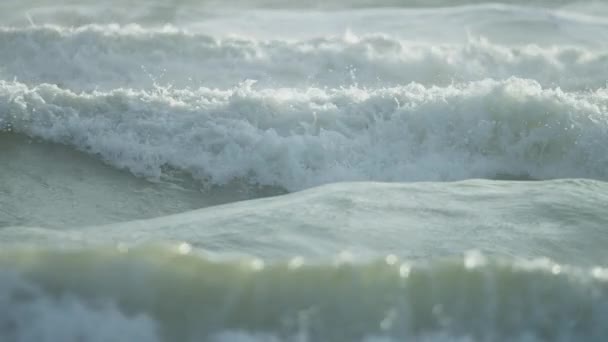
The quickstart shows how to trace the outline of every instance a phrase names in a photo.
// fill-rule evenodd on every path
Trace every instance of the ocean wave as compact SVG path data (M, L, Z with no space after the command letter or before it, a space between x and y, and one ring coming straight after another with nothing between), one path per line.
M608 58L607 50L564 46L542 47L535 45L513 46L494 44L483 38L473 39L464 44L429 44L402 40L386 35L357 35L350 33L340 36L300 40L265 40L250 38L222 38L192 33L172 27L150 29L135 25L87 25L75 28L48 26L0 29L0 76L6 80L14 79L27 84L51 83L77 91L98 89L109 90L119 87L150 88L156 84L169 85L180 88L187 87L210 86L223 88L231 87L245 79L255 79L261 85L273 87L334 87L354 85L374 87L396 86L413 82L428 85L447 85L460 82L482 80L486 78L505 79L513 76L534 79L544 86L559 87L565 90L599 89L607 84L603 74Z
M110 164L147 177L161 177L167 168L181 170L208 184L225 184L236 179L245 179L254 184L282 187L291 191L337 181L440 181L473 178L518 178L546 179L572 177L607 179L608 161L604 148L608 143L608 96L605 89L582 93L569 93L556 89L545 89L535 81L514 78L504 81L489 80L445 87L426 87L419 84L371 90L360 88L318 89L255 89L250 82L226 91L206 88L180 90L163 88L152 91L121 89L105 92L77 93L46 84L30 87L18 82L0 81L0 124L5 129L53 142L64 143L100 157Z
M7 341L32 341L42 337L53 340L76 337L86 341L97 341L104 337L122 342L134 338L140 341L203 341L225 340L231 336L256 340L297 341L360 341L369 338L384 340L416 339L434 341L525 341L570 340L602 341L608 332L604 320L608 312L608 271L600 267L586 269L557 264L547 260L522 261L489 259L479 254L471 253L464 257L438 260L425 264L411 264L391 255L375 262L360 264L341 262L334 264L309 264L298 258L283 263L265 264L260 260L219 261L189 254L183 249L149 247L136 249L85 249L73 251L33 250L3 250L0 256L1 274L0 300L12 310L2 310L0 336Z

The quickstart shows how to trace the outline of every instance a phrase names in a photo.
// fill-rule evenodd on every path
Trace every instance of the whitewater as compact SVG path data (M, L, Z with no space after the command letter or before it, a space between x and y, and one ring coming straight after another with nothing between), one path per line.
M0 5L0 342L394 342L479 342L604 341L608 333L608 155L608 7L603 1L352 0L304 1L127 0L89 1L4 0Z

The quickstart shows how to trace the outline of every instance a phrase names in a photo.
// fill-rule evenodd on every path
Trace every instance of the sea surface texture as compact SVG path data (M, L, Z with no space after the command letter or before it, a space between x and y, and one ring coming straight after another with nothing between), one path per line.
M607 341L608 333L608 3L604 1L538 1L372 0L252 1L158 0L92 1L1 0L0 5L0 342L530 342Z

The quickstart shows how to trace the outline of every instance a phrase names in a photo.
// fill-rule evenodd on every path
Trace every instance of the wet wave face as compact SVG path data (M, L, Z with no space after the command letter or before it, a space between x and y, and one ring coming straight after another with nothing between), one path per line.
M9 342L124 341L163 342L390 342L394 341L477 342L605 341L608 312L607 272L608 142L608 5L593 1L517 1L513 2L385 0L379 1L105 1L6 1L0 2L0 340Z

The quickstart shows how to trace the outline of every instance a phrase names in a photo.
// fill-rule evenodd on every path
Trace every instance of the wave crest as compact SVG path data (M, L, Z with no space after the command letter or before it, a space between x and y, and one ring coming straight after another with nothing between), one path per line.
M248 179L253 183L297 190L329 182L361 180L388 181L434 181L513 176L537 179L548 179L565 177L607 179L608 159L603 149L608 143L608 96L605 90L588 93L567 93L557 89L544 89L535 81L513 78L506 81L489 80L445 87L426 87L420 84L372 90L357 88L325 89L254 89L250 83L227 91L202 88L195 90L160 89L154 92L119 88L109 92L76 93L50 85L31 87L15 82L0 81L0 124L15 131L50 141L68 144L101 157L108 163L140 175L159 178L166 167L187 171L198 179L215 184L224 184L235 179Z
M356 35L349 33L342 36L300 40L268 40L240 37L222 38L192 33L172 27L157 29L147 29L137 25L87 25L75 28L44 26L28 28L0 28L0 45L4 47L0 52L0 76L6 80L16 79L27 84L51 83L75 90L110 90L118 87L151 88L156 84L170 84L178 88L213 85L222 88L231 87L245 79L255 79L264 87L336 87L354 85L365 87L393 87L413 82L428 85L446 86L454 82L480 81L486 78L506 79L512 76L534 79L546 87L560 87L566 90L598 89L606 85L604 74L608 54L605 50L564 46L542 47L535 45L511 46L495 44L483 38L471 39L463 44L426 44L403 40L387 35Z

